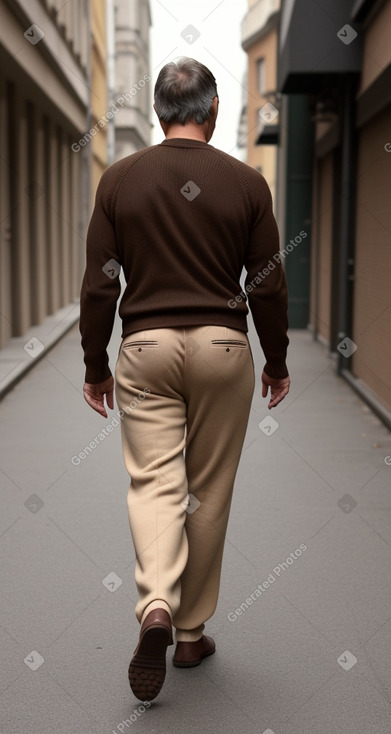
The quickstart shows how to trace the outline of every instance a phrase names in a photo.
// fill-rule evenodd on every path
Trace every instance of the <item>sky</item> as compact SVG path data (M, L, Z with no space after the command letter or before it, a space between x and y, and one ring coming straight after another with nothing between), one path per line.
M152 24L150 37L151 47L152 92L159 72L163 65L182 56L188 56L196 59L208 67L216 78L219 101L219 111L215 131L209 144L243 160L243 153L236 146L241 107L243 103L243 78L247 63L247 55L241 47L241 22L248 9L247 0L150 0ZM165 138L153 109L152 111L153 130L152 144L159 143Z

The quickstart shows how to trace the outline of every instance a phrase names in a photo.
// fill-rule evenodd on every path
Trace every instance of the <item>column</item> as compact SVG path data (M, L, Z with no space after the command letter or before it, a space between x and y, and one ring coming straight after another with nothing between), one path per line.
M46 205L45 189L47 185L45 179L45 149L47 145L42 116L39 110L36 118L35 141L36 156L35 159L35 175L36 187L35 210L36 233L35 242L35 252L36 266L35 270L36 278L35 306L37 323L41 323L48 312L47 307L48 296L47 291L47 270L48 266L47 257Z
M49 128L50 163L48 195L50 218L49 226L50 232L50 266L51 296L51 314L60 308L61 299L60 278L60 265L59 254L61 251L61 243L59 240L59 230L58 226L59 214L58 206L59 194L58 148L57 131L57 125L50 119Z
M0 167L0 348L4 346L11 336L12 309L11 292L13 275L11 271L10 242L10 223L9 171L9 167L8 112L8 98L5 78L0 74L0 157L3 163Z
M61 148L61 167L59 174L61 177L61 215L60 222L62 249L61 266L62 288L62 306L68 304L71 299L70 290L70 254L72 231L70 212L69 170L69 154L68 137L63 129L62 131L60 144Z
M14 117L15 135L15 184L14 188L15 200L11 202L12 212L12 232L11 237L12 245L15 255L15 265L13 283L13 336L22 336L30 326L30 284L29 219L28 174L28 121L26 111L26 100L20 96L20 90L16 86L15 93L15 113Z
M80 152L78 153L71 151L70 166L71 190L71 212L72 232L71 249L72 253L71 288L71 296L72 300L79 297L80 271L80 257L79 253L80 245L80 215L79 211L80 205L80 191L79 172Z

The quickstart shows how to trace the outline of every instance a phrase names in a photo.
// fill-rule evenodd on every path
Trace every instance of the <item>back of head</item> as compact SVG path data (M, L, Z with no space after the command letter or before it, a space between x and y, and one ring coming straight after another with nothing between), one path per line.
M201 125L209 119L213 100L218 95L215 78L208 68L194 59L185 57L176 62L170 62L162 68L157 79L154 92L154 104L159 120L169 124L174 123L179 123L183 125L191 121Z

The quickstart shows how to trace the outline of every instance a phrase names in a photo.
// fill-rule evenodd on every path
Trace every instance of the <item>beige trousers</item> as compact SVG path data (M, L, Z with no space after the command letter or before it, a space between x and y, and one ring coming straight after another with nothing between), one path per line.
M130 528L136 554L135 577L139 598L134 612L141 625L152 608L163 607L169 612L176 631L176 640L195 641L201 637L206 621L214 614L218 598L223 552L234 483L245 436L254 389L254 364L247 333L223 326L208 325L191 327L149 329L134 333L122 340L115 369L116 397L121 414L121 431L124 462L131 479L127 500Z

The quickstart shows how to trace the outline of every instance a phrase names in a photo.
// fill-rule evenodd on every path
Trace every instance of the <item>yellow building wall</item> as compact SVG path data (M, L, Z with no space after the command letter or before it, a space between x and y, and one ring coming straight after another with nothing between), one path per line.
M256 140L259 134L260 124L258 111L268 101L258 90L257 63L258 59L265 58L264 84L266 92L276 90L277 31L274 29L248 49L248 91L247 114L248 133L247 156L247 163L254 168L260 168L270 187L274 201L276 185L276 163L277 147L269 145L256 145Z
M106 63L106 15L105 0L91 0L90 4L91 12L92 41L91 58L91 129L95 126L101 118L108 113L108 97ZM93 136L90 142L92 155L91 208L93 205L97 186L103 172L108 165L107 142L107 124L103 127L98 128L99 132Z

